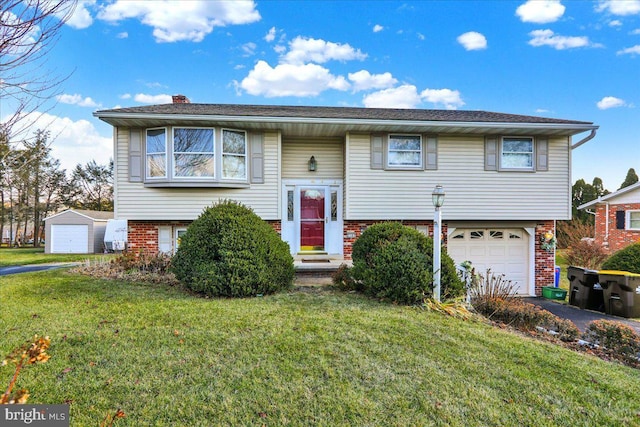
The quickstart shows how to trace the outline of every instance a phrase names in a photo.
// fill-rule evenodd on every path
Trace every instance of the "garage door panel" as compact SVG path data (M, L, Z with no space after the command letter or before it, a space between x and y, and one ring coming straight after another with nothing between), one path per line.
M476 271L483 273L489 268L496 275L504 274L506 280L511 280L516 286L517 294L528 295L529 271L529 243L526 232L521 229L474 229L455 229L456 239L449 239L448 252L457 264L466 261L471 261Z
M69 225L53 224L51 227L51 253L88 253L88 225Z

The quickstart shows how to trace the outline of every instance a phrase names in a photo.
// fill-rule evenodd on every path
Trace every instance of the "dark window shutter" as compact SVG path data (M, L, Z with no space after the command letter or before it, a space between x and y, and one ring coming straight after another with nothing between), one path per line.
M548 171L548 139L536 139L536 171Z
M130 129L129 146L129 182L143 182L143 155L142 132L140 129Z
M251 163L250 166L250 182L259 184L264 183L264 157L263 138L262 134L250 133L248 137L250 142Z
M485 137L485 170L490 171L494 171L498 170L498 140L496 136Z
M616 211L616 229L624 230L625 228L625 211L623 210L618 210L620 211Z
M384 169L384 146L383 139L382 135L371 135L371 166L370 164L371 169Z
M432 136L428 136L424 137L425 142L426 140L425 147L425 169L430 170L437 170L437 138Z

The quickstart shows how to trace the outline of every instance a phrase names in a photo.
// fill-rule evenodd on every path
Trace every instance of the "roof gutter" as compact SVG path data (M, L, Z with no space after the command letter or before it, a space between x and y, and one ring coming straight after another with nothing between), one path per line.
M590 134L578 142L574 144L571 146L571 150L572 150L580 146L589 141L595 137L597 132L597 126L596 128L592 128Z
M292 123L315 124L352 125L388 125L421 126L458 127L463 126L468 127L517 129L521 128L532 129L574 130L578 133L590 130L593 135L590 139L595 135L595 131L598 127L590 124L560 123L534 123L512 122L479 122L445 121L393 120L353 118L294 117L278 116L241 116L177 114L162 114L103 112L97 111L92 114L101 120L110 119L128 119L179 120L206 121L242 121L256 123ZM576 146L587 141L580 141Z

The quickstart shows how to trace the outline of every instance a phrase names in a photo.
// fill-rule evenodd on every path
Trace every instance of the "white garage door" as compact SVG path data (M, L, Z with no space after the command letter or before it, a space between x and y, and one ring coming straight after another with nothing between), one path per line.
M529 281L529 234L523 229L494 229L472 228L468 229L455 229L448 239L448 253L457 264L470 260L476 272L485 273L489 268L493 273L505 275L505 279L510 280L516 284L516 292L521 295L529 295L528 285Z
M51 253L88 253L88 225L54 225L51 226Z

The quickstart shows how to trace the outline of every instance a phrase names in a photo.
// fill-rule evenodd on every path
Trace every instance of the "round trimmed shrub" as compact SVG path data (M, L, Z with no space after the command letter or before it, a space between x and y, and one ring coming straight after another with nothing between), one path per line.
M183 235L177 252L172 259L171 268L178 280L190 289L211 296L244 297L268 294L290 287L294 278L294 267L288 244L282 240L274 229L260 218L249 208L237 202L226 200L204 210L202 214L188 227L187 232Z
M640 243L635 243L612 254L602 265L602 270L620 270L640 274Z
M353 262L352 277L360 283L365 293L371 296L406 304L414 304L422 302L424 298L432 296L433 290L433 240L418 231L397 222L376 223L365 230L359 238L354 242L352 256ZM457 274L454 262L443 249L441 256L442 265L441 278L441 299L453 298L464 294L464 285Z

